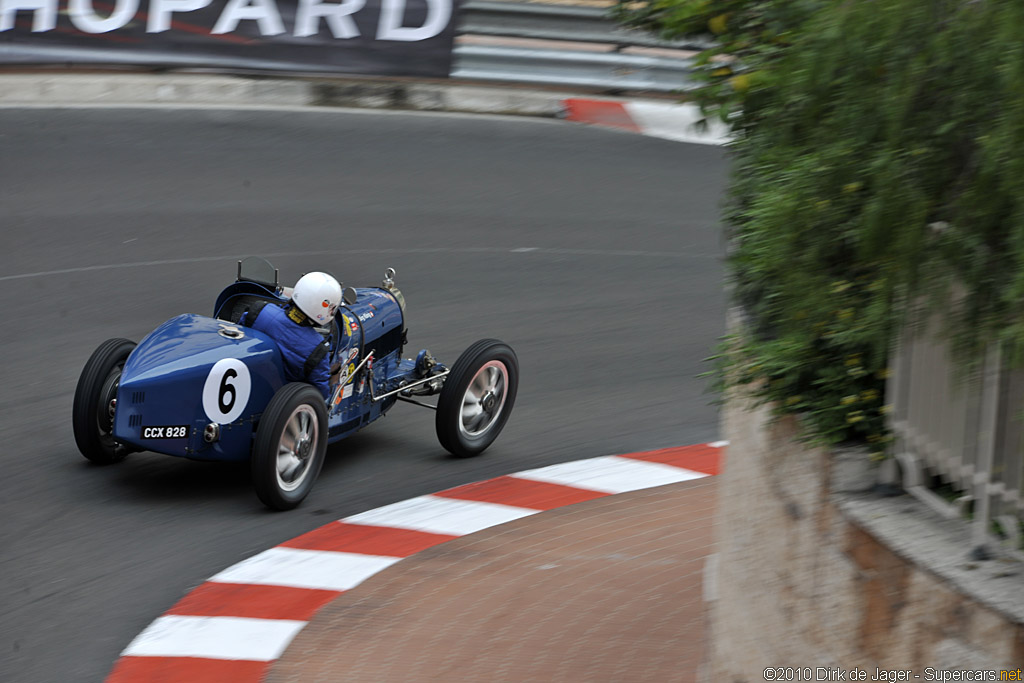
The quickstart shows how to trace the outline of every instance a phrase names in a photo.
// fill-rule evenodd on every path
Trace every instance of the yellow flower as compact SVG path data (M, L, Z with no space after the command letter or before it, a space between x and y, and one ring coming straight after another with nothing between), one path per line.
M859 190L863 187L863 183L858 181L846 184L843 188L843 192L847 194L855 192Z
M728 19L728 13L724 13L711 18L708 23L708 26L712 33L717 35L722 33L726 30Z
M849 395L841 398L841 405L844 406L852 405L858 401L858 395Z
M854 411L847 414L846 420L848 424L854 424L864 420L864 414L860 411Z
M861 399L867 402L875 401L879 395L877 391L872 389L861 392Z
M740 93L744 93L750 88L751 80L749 76L745 74L739 74L730 78L730 83L735 91Z
M887 404L879 407L879 412L884 415L886 415L892 412L893 408L892 404Z
M847 357L845 363L847 367L855 366L859 366L861 363L861 354L852 354Z

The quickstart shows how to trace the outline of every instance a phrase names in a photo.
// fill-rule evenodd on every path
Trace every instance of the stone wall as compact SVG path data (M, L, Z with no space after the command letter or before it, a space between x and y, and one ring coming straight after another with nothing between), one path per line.
M926 667L942 670L1016 669L1024 665L1024 572L1013 562L970 563L963 521L941 519L908 496L884 497L869 491L875 479L862 452L836 453L798 441L795 419L771 420L768 406L754 408L740 400L730 400L724 409L724 438L729 440L719 486L717 518L717 552L707 577L710 644L702 679L732 683L764 680L765 667L825 667L866 670L870 681L876 670L912 670L908 680L927 680Z

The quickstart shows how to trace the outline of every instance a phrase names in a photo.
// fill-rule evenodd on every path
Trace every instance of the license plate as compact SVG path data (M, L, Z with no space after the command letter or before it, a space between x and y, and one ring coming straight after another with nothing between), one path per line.
M174 426L156 426L142 427L141 434L141 438L146 439L171 439L184 438L188 436L189 430L188 425L176 425Z

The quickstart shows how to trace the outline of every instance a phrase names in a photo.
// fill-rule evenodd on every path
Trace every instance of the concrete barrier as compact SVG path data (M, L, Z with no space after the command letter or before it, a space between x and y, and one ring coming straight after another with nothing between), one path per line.
M941 671L986 671L985 677L944 680L999 680L1000 670L1016 671L1024 661L1024 570L1009 557L981 563L969 561L963 539L969 532L966 521L943 519L911 496L888 497L876 492L876 477L862 451L834 451L800 441L796 418L773 420L769 406L756 407L746 398L733 394L723 411L723 437L729 441L720 482L717 518L717 556L708 569L714 589L707 604L711 645L702 675L705 681L820 680L854 680L855 670L867 672L862 680L877 680L878 672L911 672L886 680L943 680Z

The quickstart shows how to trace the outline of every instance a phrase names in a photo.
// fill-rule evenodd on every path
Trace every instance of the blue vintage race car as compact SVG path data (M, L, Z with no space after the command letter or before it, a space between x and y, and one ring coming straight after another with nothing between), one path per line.
M286 381L280 350L268 335L239 323L245 312L264 302L284 304L291 291L279 284L278 271L263 259L251 257L239 262L236 280L218 295L212 317L184 313L165 322L137 344L126 339L111 339L100 345L88 360L78 381L73 404L73 429L78 448L88 460L102 465L117 462L133 451L146 450L198 460L250 461L254 487L262 503L279 510L294 508L308 495L321 469L328 444L352 434L382 416L399 400L436 410L436 432L441 445L459 458L478 455L494 441L507 421L517 393L519 361L511 347L490 338L473 343L450 368L437 362L425 348L413 359L402 359L407 333L404 323L405 301L389 268L381 287L344 288L343 303L329 326L317 329L330 341L332 395L328 401L310 384ZM438 394L436 406L423 401L420 397Z

